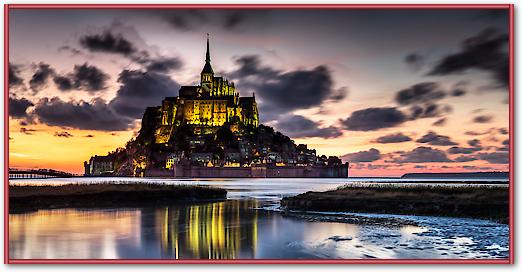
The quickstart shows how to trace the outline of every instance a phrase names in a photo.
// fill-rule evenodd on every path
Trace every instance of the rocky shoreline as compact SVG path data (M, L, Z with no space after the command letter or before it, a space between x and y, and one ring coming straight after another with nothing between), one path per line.
M288 211L349 212L413 215L460 217L487 219L507 224L509 220L509 187L491 186L402 186L383 185L365 186L349 185L331 191L321 192L309 192L291 197L286 197L281 200L281 209Z
M70 184L58 186L45 186L9 185L9 213L18 213L42 209L75 208L131 207L140 206L213 201L226 199L227 191L223 189L198 186L174 185L148 184L106 184Z

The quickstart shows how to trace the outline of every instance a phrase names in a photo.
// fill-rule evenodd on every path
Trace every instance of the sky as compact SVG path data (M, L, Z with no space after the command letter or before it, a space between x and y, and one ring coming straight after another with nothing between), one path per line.
M50 168L78 173L83 173L83 162L95 154L102 155L121 147L138 133L144 108L159 105L165 96L177 96L180 85L197 85L205 57L206 37L209 32L212 64L215 72L234 82L241 95L256 94L261 122L274 127L299 143L305 143L319 154L339 156L350 163L350 176L396 176L411 172L508 171L509 127L508 85L509 79L509 10L465 9L454 10L346 9L302 10L152 9L133 10L115 9L100 10L78 9L11 9L9 15L9 162L11 168Z

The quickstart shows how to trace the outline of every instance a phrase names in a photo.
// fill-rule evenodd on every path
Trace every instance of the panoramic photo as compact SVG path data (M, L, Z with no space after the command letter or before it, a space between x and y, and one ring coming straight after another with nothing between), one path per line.
M405 261L455 262L462 261L511 262L510 150L511 60L510 5L498 7L400 8L259 8L255 9L186 7L100 8L54 8L8 7L6 31L8 86L6 93L8 139L5 143L8 152L6 253L8 263L55 261L98 262L105 260L154 262L227 261L348 261L367 262Z

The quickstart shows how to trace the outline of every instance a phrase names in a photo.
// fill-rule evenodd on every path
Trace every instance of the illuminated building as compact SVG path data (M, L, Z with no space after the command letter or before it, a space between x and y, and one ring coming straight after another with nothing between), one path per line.
M209 40L207 33L207 46L205 64L200 75L200 84L196 86L182 86L179 91L179 96L175 97L167 97L163 100L160 109L161 122L155 133L155 143L167 143L177 128L182 124L187 124L193 126L195 134L211 134L216 132L218 128L228 123L233 129L234 125L252 126L257 127L259 124L259 119L257 105L254 93L252 97L240 97L233 83L222 77L215 76L211 63Z

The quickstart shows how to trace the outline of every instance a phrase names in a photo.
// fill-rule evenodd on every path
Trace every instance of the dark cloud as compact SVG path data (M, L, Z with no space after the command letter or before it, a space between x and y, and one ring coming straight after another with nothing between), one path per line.
M65 75L54 75L53 80L58 89L62 91L68 91L74 89L84 90L91 93L106 89L106 83L109 78L109 76L97 67L89 65L88 63L85 63L81 65L75 65L73 71Z
M503 151L503 152L480 153L478 155L479 159L484 160L492 164L508 164L509 162L509 152L507 152Z
M501 142L503 143L500 144L504 145L502 147L498 147L497 150L500 151L510 151L510 143L509 139L507 139Z
M247 20L247 17L243 14L240 12L233 12L229 14L224 18L223 25L224 28L230 30L237 29L243 23Z
M437 126L444 126L446 124L447 118L441 118L439 119L432 124L432 125Z
M18 65L15 65L9 62L8 69L9 87L13 87L18 86L23 84L23 79L19 76L20 70Z
M458 147L454 146L456 147L452 147L447 150L447 153L452 154L471 154L478 151L482 150L482 147Z
M478 123L488 123L492 121L493 120L493 116L489 115L479 115L481 116L477 116L473 118L473 122Z
M326 101L338 101L346 96L347 88L334 88L333 78L330 70L325 66L319 66L309 70L301 69L285 72L269 67L261 65L259 56L255 55L239 57L235 61L238 68L228 74L232 79L236 79L238 83L239 89L249 89L255 91L257 99L259 98L260 111L266 113L261 117L268 121L276 119L279 115L284 114L297 109L306 109L319 106Z
M11 97L10 95L8 102L9 116L13 118L24 118L28 116L27 111L28 108L35 105L33 103L25 98L21 98Z
M509 133L509 132L507 128L500 128L498 129L499 133L500 133L504 135L510 134Z
M176 11L168 12L162 14L162 19L175 29L185 31L189 31L198 29L209 21L208 15L206 11L202 10L188 9L190 10L184 10L181 12Z
M472 136L477 136L486 135L492 133L492 130L490 129L487 130L483 132L475 131L467 131L463 134L467 135Z
M457 88L452 91L452 96L457 97L458 97L462 96L466 94L466 90L459 88Z
M182 67L182 62L180 59L176 58L159 58L161 59L157 59L149 60L151 61L147 64L145 69L148 71L161 72L168 72L172 70L176 70Z
M89 138L96 137L94 135L90 134L83 136Z
M360 152L351 153L341 156L342 161L355 162L371 162L379 160L381 158L381 154L380 151L374 148L372 148L366 151L358 151Z
M475 156L469 156L463 155L458 157L457 157L453 160L456 162L466 162L478 160L477 159Z
M288 115L278 119L276 126L277 129L283 132L290 137L301 138L313 137L330 138L335 138L341 136L342 134L341 130L337 128L332 126L323 128L320 127L320 124L300 115Z
M392 107L384 107L380 108L369 108L353 112L349 118L340 121L348 130L359 131L365 131L376 130L384 128L394 127L399 125L407 121L407 118L405 114L396 108Z
M417 163L438 162L451 162L444 151L438 149L434 149L430 147L417 147L411 151L402 153L396 158L394 158L393 162L400 163Z
M209 31L209 29L218 28L228 31L244 31L255 28L259 29L260 26L266 26L270 21L264 19L270 11L260 10L206 10L200 9L196 10L192 9L186 10L171 10L162 13L161 18L172 27L177 30L186 31Z
M62 137L67 138L73 137L73 135L66 131L61 131L63 132L55 132L54 136L58 137Z
M143 66L145 70L164 73L172 70L176 70L182 67L182 62L179 58L160 56L153 56L148 50L140 50L139 47L146 47L146 45L135 29L132 27L127 27L119 22L115 22L101 34L92 34L86 35L80 38L80 44L85 48L92 52L99 52L117 54L127 58ZM132 41L126 37L127 36L133 37ZM124 38L124 35L118 32L126 33Z
M398 133L394 134L390 134L382 136L376 139L375 142L380 143L384 143L382 144L389 143L395 143L411 141L413 139L408 136L401 133Z
M73 83L71 79L69 77L65 76L55 76L53 79L54 82L58 89L62 91L67 91L73 89Z
M79 102L66 102L57 97L51 99L45 98L39 100L35 106L34 113L40 122L52 126L56 126L89 130L115 131L122 130L126 130L132 127L134 119L119 115L112 109L101 99L95 99L90 102L81 101Z
M427 104L415 105L411 107L410 108L410 119L415 120L415 119L424 118L439 117L451 112L452 110L451 106L447 105L431 104Z
M169 77L165 75L153 72L145 72L133 70L125 70L120 73L118 80L121 84L116 96L109 104L111 108L121 115L135 119L137 118L141 118L146 107L153 106L157 106L161 104L162 99L169 96L177 96L180 85Z
M93 92L101 90L106 88L106 81L108 80L109 76L105 73L96 67L95 66L91 66L86 63L82 65L75 65L74 70L72 74L72 78L75 87L79 89L83 89L89 92Z
M21 127L20 130L21 133L28 135L33 135L33 133L37 131L37 130L24 127Z
M481 144L480 140L476 139L471 139L473 140L469 140L467 143L471 146L476 147L480 147L481 145Z
M138 51L131 42L123 37L121 34L115 34L107 30L100 34L92 34L81 37L79 41L81 46L87 49L92 52L102 52L109 53L120 54L124 56L129 56Z
M453 145L457 145L458 144L454 142L447 136L440 135L432 131L429 131L429 132L416 141L419 143L426 143L430 145L443 146Z
M66 45L65 45L58 48L58 52L66 51L72 53L70 54L74 56L79 55L83 53L79 50L70 46Z
M401 105L409 105L421 103L431 103L438 100L442 99L446 96L445 92L441 90L438 84L434 82L422 82L414 85L406 89L404 89L398 92L394 100Z
M492 74L496 82L502 86L507 86L509 82L509 69L508 44L509 38L506 33L499 33L493 29L486 29L476 36L465 39L462 43L460 52L448 55L441 59L438 63L429 73L429 75L445 75L461 73L473 69L489 72Z
M36 66L36 70L29 82L30 88L35 92L39 91L41 88L45 86L49 79L53 77L55 73L54 69L50 67L50 65L41 62Z
M408 66L413 72L417 72L417 71L421 70L425 63L425 57L417 53L409 53L404 59L405 62Z

